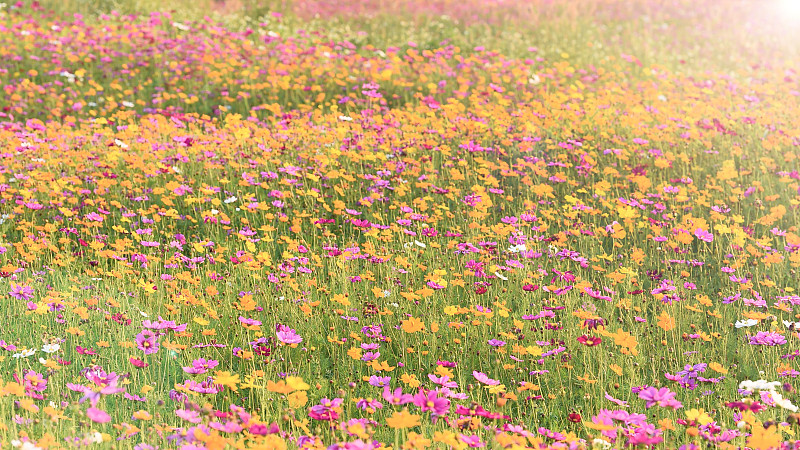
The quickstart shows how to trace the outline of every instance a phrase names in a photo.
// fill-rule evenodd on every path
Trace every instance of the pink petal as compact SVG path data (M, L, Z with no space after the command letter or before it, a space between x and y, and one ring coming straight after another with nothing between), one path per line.
M106 412L102 410L93 407L87 408L87 415L92 422L102 423L106 423L111 421L110 415Z
M617 399L611 396L606 392L605 394L605 398L610 401L618 405L623 407L627 407L628 406L628 402Z

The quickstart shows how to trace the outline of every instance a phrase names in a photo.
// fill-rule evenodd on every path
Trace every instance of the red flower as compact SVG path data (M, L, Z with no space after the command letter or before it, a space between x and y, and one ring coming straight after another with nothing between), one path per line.
M590 337L586 335L583 335L577 338L577 339L581 344L592 347L598 345L603 341L600 337Z
M577 423L581 422L582 418L580 414L575 412L573 412L568 415L568 419L570 422Z
M136 359L131 357L130 360L131 364L138 368L143 368L149 366L149 364L141 360Z

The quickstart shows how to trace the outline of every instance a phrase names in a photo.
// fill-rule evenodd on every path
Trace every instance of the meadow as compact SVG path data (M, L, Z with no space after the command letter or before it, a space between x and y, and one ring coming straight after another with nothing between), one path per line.
M423 449L800 448L797 382L800 351L800 221L800 30L787 1L705 0L468 0L260 1L47 0L0 3L0 349L0 447L27 449Z

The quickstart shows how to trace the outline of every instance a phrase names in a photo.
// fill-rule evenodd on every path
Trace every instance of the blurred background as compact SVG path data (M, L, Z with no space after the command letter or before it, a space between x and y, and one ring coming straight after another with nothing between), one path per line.
M423 48L439 47L445 41L465 49L479 47L498 51L509 57L528 57L532 51L544 57L566 53L575 58L572 63L603 64L625 52L646 65L657 63L668 69L690 73L721 70L735 70L748 66L797 60L800 46L800 0L396 0L52 0L39 0L41 8L58 14L79 13L86 17L97 17L103 14L149 14L153 11L171 12L174 19L180 21L209 21L240 30L265 28L284 37L302 31L323 33L335 40L347 40L358 46L373 45L379 48L411 42Z

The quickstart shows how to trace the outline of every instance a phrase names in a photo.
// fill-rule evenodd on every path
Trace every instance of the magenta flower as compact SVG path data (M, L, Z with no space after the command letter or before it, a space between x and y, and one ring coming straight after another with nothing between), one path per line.
M343 398L336 398L332 400L324 397L320 402L320 404L314 406L309 409L309 417L315 420L328 421L336 420L339 416L339 408L343 402Z
M469 435L459 434L459 440L471 448L480 448L485 447L485 443L483 443L478 435Z
M356 404L358 408L366 410L366 409L370 408L374 410L381 409L383 408L383 404L379 400L370 398L368 399L361 398L363 399L358 400L357 404Z
M372 361L377 359L381 356L380 352L365 352L361 359L363 361Z
M413 401L413 396L409 394L402 394L402 388L396 388L393 392L389 386L385 386L382 395L385 400L389 403L393 405L402 405Z
M137 335L135 341L139 349L144 352L145 355L157 353L159 349L159 344L157 340L157 335L152 331L148 329L145 329Z
M640 398L646 400L646 408L649 408L657 404L662 407L667 407L675 409L680 409L683 405L674 398L677 393L669 391L669 388L664 388L658 389L654 387L647 387L647 388L638 393Z
M628 446L634 447L641 446L651 447L663 442L663 437L660 436L660 430L654 429L651 425L651 429L643 428L634 428L633 431L628 433Z
M242 431L243 427L237 423L232 421L230 421L223 424L218 422L213 422L209 423L210 427L222 432L227 433L238 433Z
M218 366L219 362L215 360L207 360L204 358L200 358L192 361L192 366L182 367L185 372L191 374L201 374L206 373L210 369L212 369Z
M171 331L180 333L186 331L188 324L183 324L179 325L174 321L168 321L159 316L157 321L144 320L142 323L143 328L146 328L159 331L171 330Z
M24 285L17 284L13 282L11 284L12 289L9 293L10 296L18 300L23 300L27 301L33 298L34 291L31 287Z
M499 385L500 381L489 378L487 375L481 372L473 371L473 376L480 382L489 385Z
M199 413L197 411L193 411L184 409L179 409L175 411L176 416L191 423L197 424L201 422L202 420Z
M756 335L750 336L749 344L754 345L759 345L774 346L786 344L787 342L786 338L782 335L776 332L771 332L760 331Z
M371 376L369 380L369 384L376 387L384 387L389 385L391 378L392 377L381 377L374 375L372 376Z
M208 377L205 381L201 382L197 382L193 380L188 380L184 383L184 387L194 392L205 394L216 394L224 390L224 386L220 385L214 384L214 380L212 377Z
M149 366L149 364L142 360L136 359L132 357L129 360L131 364L138 368L144 368Z
M458 388L458 384L454 381L450 381L448 376L437 377L432 374L428 374L428 377L432 382L447 388Z
M694 232L695 236L699 239L705 242L709 243L713 241L714 237L712 233L699 228L697 228Z
M88 418L94 422L99 423L106 423L111 421L111 417L108 413L104 411L94 407L87 408L87 414Z
M40 393L47 389L48 380L41 374L33 370L24 371L24 386L26 394L31 397L37 399L42 399L45 397ZM20 381L17 375L14 373L14 379L19 383Z
M285 344L297 344L301 343L303 339L297 334L295 330L288 327L284 325L278 324L276 326L276 333L278 340Z
M43 375L33 370L29 370L25 372L24 378L24 382L26 390L40 392L44 391L47 387L48 381Z
M423 412L430 411L436 416L442 416L448 413L450 406L450 400L443 398L439 398L437 391L428 391L427 393L421 389L413 398L413 402L415 405L420 407Z
M254 319L246 318L242 316L241 315L238 319L242 324L252 326L259 326L263 323L262 322Z

